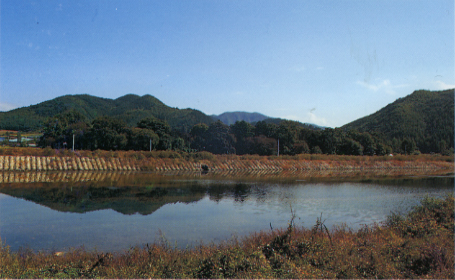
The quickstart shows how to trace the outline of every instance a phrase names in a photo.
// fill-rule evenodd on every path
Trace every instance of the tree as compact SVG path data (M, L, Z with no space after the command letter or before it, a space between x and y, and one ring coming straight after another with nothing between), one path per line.
M230 129L231 131L235 136L238 141L242 141L246 138L254 136L254 131L255 127L249 123L246 123L248 122L241 120L243 121L236 121L235 124L231 125Z
M371 156L375 154L376 149L376 145L374 140L372 136L367 132L362 133L358 134L358 138L356 140L360 142L360 143L363 147L363 154Z
M320 142L321 148L324 154L337 154L337 149L340 142L341 144L341 130L339 129L335 129L327 128L322 131Z
M401 148L403 153L408 154L412 154L416 147L415 141L414 140L410 140L406 138L402 141Z
M205 141L206 139L206 148L205 150L215 154L230 154L235 153L235 149L233 145L234 141L233 135L229 134L229 127L221 122L222 121L218 121L211 124L210 125L207 131Z
M154 118L145 118L138 122L137 127L145 129L150 129L152 130L161 137L165 135L170 133L171 129L168 123L165 121Z
M190 133L191 137L190 146L191 148L200 151L205 151L207 132L209 128L208 125L200 123L193 126Z
M107 150L123 150L127 147L128 141L127 135L131 133L128 128L124 122L119 120L107 117L99 117L92 122L92 126L89 133L89 145L92 150L98 149Z
M133 128L129 130L128 139L128 149L135 150L140 150L147 151L151 149L149 148L156 149L157 146L159 142L159 137L153 130L147 129ZM152 147L149 147L151 143Z
M293 150L294 150L296 154L306 154L310 152L310 150L308 144L304 141L298 141L298 142L294 144Z
M138 122L137 126L143 129L147 129L151 130L156 133L159 137L159 141L157 147L158 150L165 150L172 149L172 143L173 139L170 135L171 131L171 129L169 125L166 121L160 120L156 118L145 118Z
M194 137L203 137L208 130L208 125L201 123L194 125L190 132L190 134Z
M277 142L274 138L269 138L263 135L259 135L261 136L256 136L248 138L246 140L249 150L249 154L255 154L259 155L268 156L276 154L277 148Z
M283 121L278 127L277 131L276 132L275 138L280 141L280 154L285 154L289 155L291 154L295 154L294 149L293 149L295 141L297 137L296 136L298 130L295 125L290 122L287 122Z
M39 145L42 147L50 146L54 148L61 148L64 146L63 143L71 143L66 147L72 147L73 135L75 133L77 142L80 146L85 141L84 134L88 131L89 127L85 117L80 113L76 111L68 111L48 119L44 125L43 134L40 138Z
M172 149L175 150L184 150L185 146L185 140L180 137L175 137L172 142Z
M339 154L350 155L363 155L364 149L364 147L358 142L348 137L345 137L342 142L339 149Z
M388 154L387 149L387 148L384 144L380 143L379 142L376 146L376 155L380 156L384 156L384 155Z
M447 148L447 144L445 140L440 140L439 143L439 153L444 154L446 152Z
M250 146L251 142L247 140L253 136L254 136L254 126L244 121L236 121L236 123L230 126L230 130L234 135L236 139L235 144L236 153L241 155L242 154L247 154L251 152L251 147Z
M278 126L270 122L269 124L264 121L260 121L256 123L255 128L255 135L258 136L263 135L267 137L274 137L276 133L277 127Z
M311 154L322 154L322 151L319 146L313 146L311 149Z

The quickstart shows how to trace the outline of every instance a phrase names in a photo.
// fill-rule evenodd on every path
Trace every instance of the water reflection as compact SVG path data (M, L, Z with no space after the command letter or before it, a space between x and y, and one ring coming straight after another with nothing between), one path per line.
M14 251L25 244L36 250L62 250L83 245L90 249L96 248L103 251L124 250L130 247L155 241L159 232L163 233L170 242L176 242L180 248L200 242L216 242L227 239L234 235L241 236L257 231L268 230L271 223L274 228L286 226L291 214L290 207L296 212L299 224L310 228L322 213L327 226L342 223L357 229L360 225L383 221L391 211L404 213L419 202L425 195L440 196L453 192L454 179L453 175L434 177L391 177L377 176L372 178L351 176L347 178L294 176L273 174L268 177L254 174L234 177L223 174L162 174L130 173L118 174L96 173L85 175L47 173L33 178L54 178L54 181L28 183L10 182L0 184L0 236ZM3 174L3 178L20 178L25 174ZM78 181L70 178L84 178Z
M164 179L153 176L142 176L142 180L138 180L133 176L129 176L129 179L114 181L109 180L99 181L73 182L23 183L0 184L0 193L6 194L13 197L25 199L61 212L67 212L82 213L99 210L110 209L120 213L129 215L137 213L144 215L151 214L164 205L174 203L190 203L198 201L207 195L210 200L219 201L225 197L231 197L237 202L242 202L251 192L250 185L242 183L221 183L213 180L205 182L186 180L172 180L168 177Z

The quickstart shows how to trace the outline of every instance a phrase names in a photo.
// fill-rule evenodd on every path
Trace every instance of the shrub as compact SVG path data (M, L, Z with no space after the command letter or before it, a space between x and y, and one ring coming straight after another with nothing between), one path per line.
M45 156L55 156L56 154L55 150L48 146L49 147L45 147L43 150L44 157Z
M197 152L192 154L194 159L201 160L213 160L215 159L215 155L211 153L204 151L200 152Z

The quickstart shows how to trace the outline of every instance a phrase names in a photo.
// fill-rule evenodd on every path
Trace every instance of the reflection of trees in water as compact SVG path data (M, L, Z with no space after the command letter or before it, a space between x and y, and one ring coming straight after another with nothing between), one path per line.
M227 197L228 198L233 198L235 202L243 202L251 193L251 184L241 183L228 183L224 184L218 183L209 186L207 190L207 194L209 195L209 199L218 202L222 199Z
M74 182L42 183L21 183L1 184L0 192L16 197L28 200L58 211L67 212L83 213L96 210L111 209L124 214L132 214L139 213L145 215L151 214L164 205L170 203L190 203L198 201L207 195L211 200L218 201L226 197L232 198L237 202L243 202L251 193L251 185L242 183L213 183L207 184L200 181L177 181L173 180L148 182L148 185L140 184L135 179L129 182L125 180L120 184L116 182Z
M169 187L162 186L152 187L134 187L129 186L117 187L96 186L89 183L77 186L70 186L63 184L46 184L32 184L33 186L19 186L25 184L7 184L0 186L0 192L16 197L25 199L58 211L67 212L83 213L96 210L111 209L124 214L132 214L139 213L145 215L151 214L165 204L178 202L189 203L197 201L201 199L205 196L205 191L198 190L193 188Z
M259 203L265 202L270 194L271 182L279 182L279 186L288 185L295 185L297 181L313 182L317 181L321 182L320 178L308 178L296 181L295 177L286 177L277 181L269 178L265 179L261 176L255 177L229 177L220 177L216 174L203 175L195 173L176 176L167 176L163 174L134 174L113 174L114 178L108 174L90 176L93 178L105 178L101 180L95 180L82 182L78 181L29 183L6 183L0 184L0 192L37 203L58 211L79 213L107 209L111 209L124 214L138 214L147 215L152 213L164 205L171 203L189 203L196 202L207 196L210 200L218 202L224 198L232 199L237 203L242 203L249 199L255 200ZM414 187L443 184L455 184L453 176L437 177L397 179L388 177L378 179L354 178L354 181L359 181L365 183L410 186ZM57 178L64 178L58 174Z

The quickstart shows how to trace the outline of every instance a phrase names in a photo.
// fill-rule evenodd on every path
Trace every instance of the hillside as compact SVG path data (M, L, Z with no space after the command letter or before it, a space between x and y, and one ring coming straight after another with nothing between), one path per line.
M342 129L347 130L355 129L361 132L377 133L392 144L407 139L414 142L419 150L424 153L433 152L439 152L444 150L444 144L446 149L453 147L454 139L454 89L442 91L430 91L422 90L416 91L404 98L400 98L373 114L357 120L343 126Z
M228 125L234 124L237 121L245 121L249 123L252 123L264 120L268 118L270 118L269 117L259 113L253 112L255 113L251 113L245 112L238 111L234 112L226 112L222 114L218 115L212 115L213 120L215 121L219 120L225 124Z
M116 99L107 99L84 94L82 95L67 95L27 107L20 108L7 112L0 112L0 129L27 131L40 130L44 121L49 117L72 110L79 112L83 115L90 121L100 116L107 116L123 120L130 126L136 126L137 122L144 118L152 116L161 119L166 120L172 128L182 131L189 131L196 123L204 123L208 124L213 121L210 117L199 111L191 109L182 109L172 108L166 105L151 95L145 95L141 97L133 94L129 94Z

